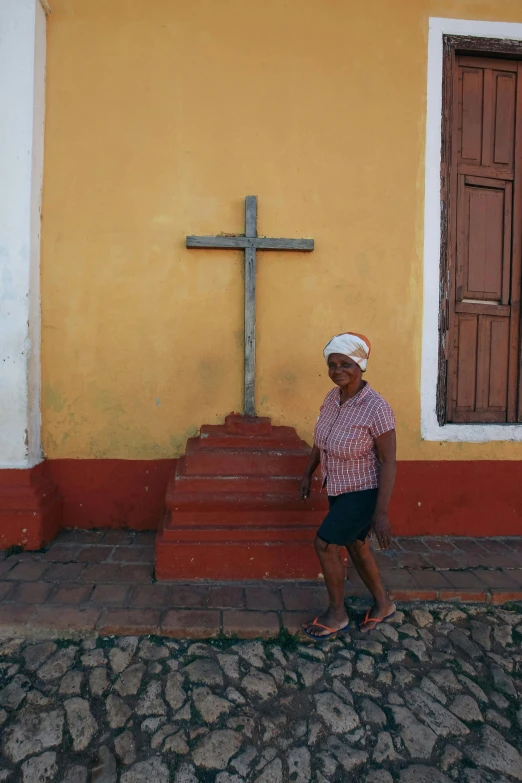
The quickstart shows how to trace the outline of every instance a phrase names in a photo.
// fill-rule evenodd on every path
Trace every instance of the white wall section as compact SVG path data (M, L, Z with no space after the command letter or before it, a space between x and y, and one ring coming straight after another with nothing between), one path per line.
M43 168L43 134L44 130L46 22L44 10L38 0L2 0L0 15L0 188L0 468L30 467L41 460L40 427L40 219Z
M456 35L518 40L522 40L522 24L505 22L488 22L440 18L430 18L429 22L425 175L424 267L424 293L421 380L421 431L423 439L433 441L485 442L496 441L522 441L522 424L501 425L457 424L439 425L436 414L436 401L438 362L439 275L441 240L441 184L440 180L443 55L443 35Z

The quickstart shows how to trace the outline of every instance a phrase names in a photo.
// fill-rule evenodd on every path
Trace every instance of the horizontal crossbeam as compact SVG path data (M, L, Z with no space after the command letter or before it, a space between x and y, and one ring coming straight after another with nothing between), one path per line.
M221 237L217 236L192 236L186 236L186 244L187 248L193 247L200 248L234 248L245 249L248 245L248 239L243 236L225 236Z
M296 239L274 238L259 238L259 237L253 240L255 248L259 250L284 250L307 251L312 251L314 248L314 240L310 239Z
M213 248L242 249L251 248L259 250L279 250L312 251L314 248L314 239L308 239L274 238L235 236L186 236L186 246L189 248Z

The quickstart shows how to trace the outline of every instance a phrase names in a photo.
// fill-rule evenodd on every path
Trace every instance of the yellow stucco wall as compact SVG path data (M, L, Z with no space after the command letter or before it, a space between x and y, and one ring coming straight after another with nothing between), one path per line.
M389 400L397 413L400 459L522 459L522 444L424 444L420 437L420 397L424 160L428 16L522 21L521 0L376 0L372 3L330 0L53 0L49 19L42 255L43 444L47 458L158 458L178 455L201 423L218 423L230 410L240 410L242 397L242 253L184 248L186 233L243 232L243 198L250 193L259 197L259 232L268 236L315 237L313 254L267 253L258 255L258 413L295 427L310 441L318 407L330 385L320 351L329 336L349 328L370 335L374 348L367 379Z

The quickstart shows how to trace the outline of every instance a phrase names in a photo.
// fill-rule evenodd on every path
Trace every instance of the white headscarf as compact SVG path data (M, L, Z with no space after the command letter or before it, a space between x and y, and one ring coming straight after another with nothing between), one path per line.
M336 353L347 356L358 364L363 372L367 369L367 364L371 349L371 343L365 336L353 333L343 333L334 337L329 341L324 350L324 357L327 362L330 355Z

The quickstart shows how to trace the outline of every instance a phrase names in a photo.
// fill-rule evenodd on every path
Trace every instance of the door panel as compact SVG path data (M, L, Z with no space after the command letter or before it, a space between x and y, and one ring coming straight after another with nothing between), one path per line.
M490 366L487 408L499 412L505 411L507 403L509 345L509 319L503 318L487 318L487 325L489 332L489 348Z
M500 302L502 298L504 218L505 206L505 193L503 188L483 188L466 186L464 179L462 198L459 202L460 209L458 214L459 228L458 234L457 259L458 268L457 301L464 299L486 300Z
M461 98L460 116L461 122L460 159L472 164L482 165L483 96L484 68L470 68L462 67L461 72Z
M513 166L515 126L516 74L511 74L500 72L494 72L496 93L494 124L493 153L493 162L498 165Z
M519 327L520 272L518 263L513 264L514 191L517 130L517 117L520 113L520 69L517 63L457 56L454 77L452 178L455 195L455 204L448 231L450 280L449 307L447 420L454 422L505 422L515 420L518 367L514 365L518 355Z
M476 407L477 363L478 339L478 316L468 315L460 315L458 319L458 341L456 397L456 410L462 412L474 411Z

